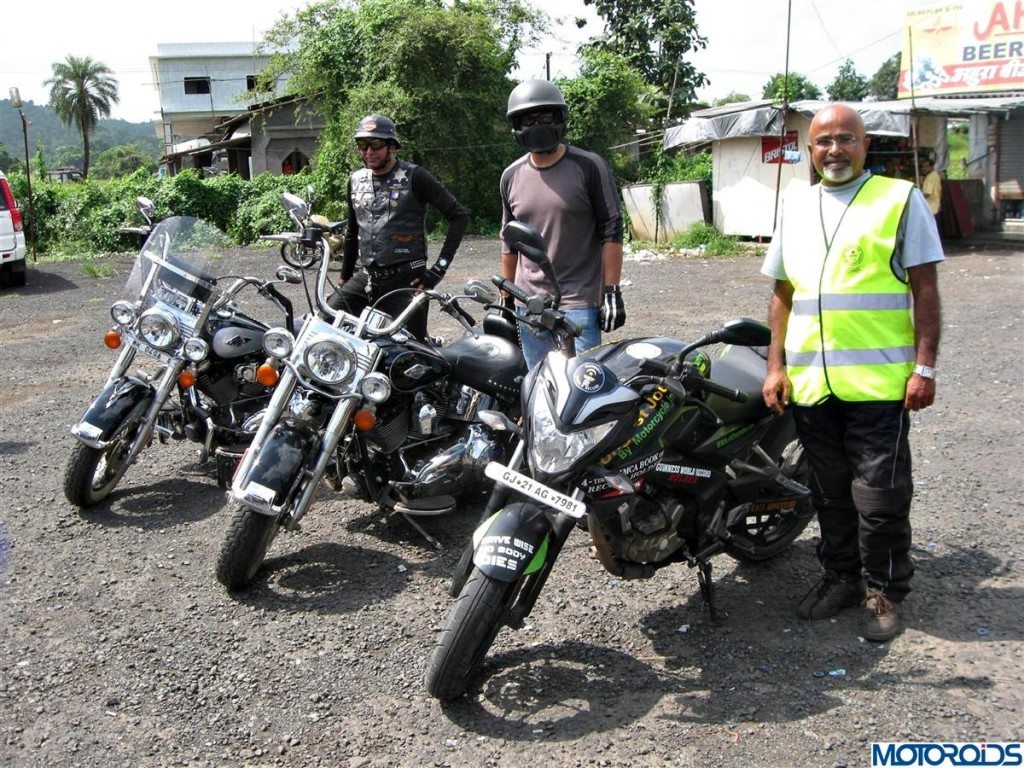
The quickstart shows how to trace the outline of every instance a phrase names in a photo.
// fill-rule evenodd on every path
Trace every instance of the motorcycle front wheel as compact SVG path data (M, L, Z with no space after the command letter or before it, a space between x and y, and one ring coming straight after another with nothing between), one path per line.
M281 256L285 263L297 269L305 269L310 267L318 262L321 254L322 246L318 244L315 248L310 248L300 243L296 244L286 242L281 244Z
M443 630L424 677L425 686L429 694L443 701L451 700L465 693L504 623L504 619L516 593L518 583L492 580L475 568L463 588Z
M234 591L243 589L249 586L264 561L267 551L280 529L280 518L259 513L237 504L228 532L220 552L216 568L216 579L229 590Z
M736 560L749 563L764 562L774 558L790 547L803 531L814 516L812 501L808 496L797 501L792 510L761 516L751 515L729 529L734 537L726 546L726 552ZM806 486L809 481L809 470L808 461L802 446L797 440L787 446L782 455L780 468L785 476ZM737 537L753 545L752 549L732 544Z
M128 468L127 453L138 431L130 424L104 448L94 448L79 442L73 448L66 467L64 481L64 489L66 497L71 503L82 508L88 508L98 505L112 492Z

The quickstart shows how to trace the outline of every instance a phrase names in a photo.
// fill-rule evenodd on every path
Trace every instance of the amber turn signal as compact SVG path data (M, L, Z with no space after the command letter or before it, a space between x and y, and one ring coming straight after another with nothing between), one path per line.
M196 375L194 371L188 370L183 370L179 375L178 382L183 388L187 389L192 387L196 381Z
M115 331L111 330L104 335L104 344L110 349L116 349L120 347L122 342L120 334Z
M264 364L258 367L256 373L256 379L259 384L265 387L273 387L279 382L279 373L272 365Z
M377 421L375 415L372 411L360 410L355 413L353 417L353 421L357 429L364 431L372 429Z

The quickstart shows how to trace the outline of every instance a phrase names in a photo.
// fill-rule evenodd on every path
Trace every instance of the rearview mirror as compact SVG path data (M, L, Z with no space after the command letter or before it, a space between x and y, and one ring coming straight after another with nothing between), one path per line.
M309 207L308 203L292 193L284 192L281 196L282 205L288 213L300 219L304 218L308 215Z
M142 196L138 196L136 200L140 213L149 221L151 221L155 215L155 203L149 198Z
M560 304L561 296L560 285L551 262L547 254L546 244L541 234L534 228L522 222L514 220L508 222L503 229L502 235L509 244L513 252L518 253L538 265L545 276L554 288L554 304L556 308Z
M476 301L482 304L493 304L498 302L498 296L489 285L478 280L473 279L467 282L464 288L464 293L472 298Z
M712 342L754 347L767 346L771 343L772 333L770 327L762 322L747 318L741 318L726 322L721 329L708 335L713 337Z
M301 277L298 271L292 267L281 265L276 271L276 276L278 280L281 280L289 284L298 284L302 282Z

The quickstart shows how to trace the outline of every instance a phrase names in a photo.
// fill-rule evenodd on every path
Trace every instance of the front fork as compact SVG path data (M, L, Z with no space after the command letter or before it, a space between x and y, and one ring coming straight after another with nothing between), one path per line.
M156 387L154 397L147 410L138 434L129 449L125 462L126 466L131 464L137 457L148 443L159 414L164 404L177 383L180 372L184 365L184 361L175 360L167 366Z
M254 505L247 500L245 492L250 482L249 474L270 433L279 422L298 382L297 376L290 368L286 368L269 403L263 419L235 474L231 490L232 498L263 514L276 515L288 511L287 526L291 531L306 512L318 488L319 482L348 429L352 415L361 397L357 395L350 395L337 405L323 432L318 453L311 469L303 470L305 477L300 494L289 510L271 505Z

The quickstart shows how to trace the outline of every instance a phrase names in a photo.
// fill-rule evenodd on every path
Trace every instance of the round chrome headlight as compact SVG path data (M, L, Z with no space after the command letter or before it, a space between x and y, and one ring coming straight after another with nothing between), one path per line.
M145 311L142 316L139 323L139 331L144 340L151 345L160 349L166 349L172 346L178 341L179 335L177 326L173 318L168 313L156 308Z
M263 339L263 347L267 354L273 357L280 359L288 357L292 352L294 341L292 336L288 331L281 329L271 329L266 332Z
M353 351L345 345L331 339L326 339L312 343L306 350L304 356L305 365L315 379L325 384L336 385L346 380L355 367L355 356Z
M359 384L361 394L369 401L375 403L382 403L390 396L391 390L391 385L389 380L385 375L378 373L371 373L364 377Z
M115 323L123 326L130 325L135 319L136 315L134 306L131 302L125 301L118 301L111 306L110 313Z
M195 337L187 340L184 345L184 353L186 358L194 362L199 362L205 359L209 352L209 346L206 341L200 338Z

